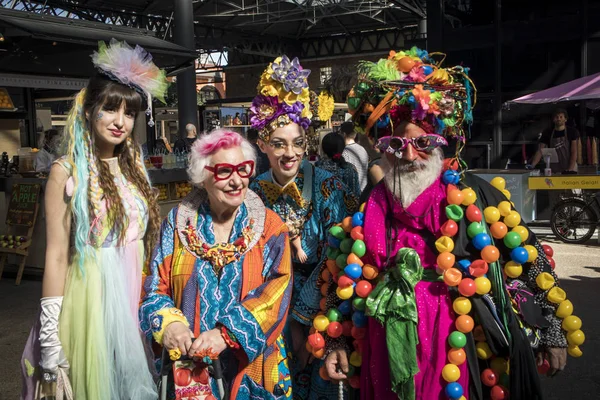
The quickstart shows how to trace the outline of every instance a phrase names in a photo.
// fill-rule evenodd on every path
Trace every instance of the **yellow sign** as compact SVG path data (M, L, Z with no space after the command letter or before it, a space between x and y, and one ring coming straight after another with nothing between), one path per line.
M532 190L552 190L575 189L600 189L600 175L578 176L580 175L559 175L553 176L528 177L528 188Z

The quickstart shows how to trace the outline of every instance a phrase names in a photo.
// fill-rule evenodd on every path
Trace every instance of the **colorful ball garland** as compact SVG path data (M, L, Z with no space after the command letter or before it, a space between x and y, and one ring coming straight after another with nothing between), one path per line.
M470 188L458 189L460 174L456 171L448 169L444 173L442 179L447 186L447 201L446 214L449 220L439 229L442 235L436 242L436 248L439 252L436 269L443 277L444 282L451 287L457 287L461 296L453 301L453 310L458 316L455 321L455 330L447 337L450 348L448 355L448 362L442 371L442 378L447 382L446 395L451 399L460 399L464 390L458 382L460 375L459 365L465 362L466 333L473 332L476 343L476 351L478 358L489 361L491 367L484 370L481 375L482 383L490 388L491 399L508 399L508 360L494 356L486 340L481 326L476 327L473 318L468 315L471 311L472 307L469 297L476 295L484 295L490 292L492 288L491 282L486 276L489 266L499 260L500 252L492 243L491 237L496 240L502 240L504 245L510 250L511 261L506 262L504 266L505 278L518 278L523 272L522 264L534 262L538 256L537 250L534 246L522 244L529 238L529 230L520 224L521 218L518 212L514 211L509 201L501 201L497 207L486 207L482 212L475 204L477 197L475 191ZM573 307L563 290L558 287L552 275L548 273L541 273L536 280L539 288L547 292L547 300L558 305L556 315L563 319L562 328L567 331L568 353L576 358L582 354L578 346L585 341L585 336L581 329L581 320L577 317L571 317ZM480 251L480 260L457 260L453 253L454 247L453 237L458 233L458 223L464 216L468 221L467 234L475 248ZM506 182L502 177L496 177L490 183L510 200L510 192L505 188ZM544 245L544 250L554 270L553 251L550 246ZM489 234L484 224L483 219L489 226ZM461 205L466 206L466 210L461 209Z
M354 350L350 355L349 385L357 389L360 385L360 368L362 364L362 351L366 334L367 317L364 312L367 298L376 284L376 278L380 275L377 267L364 263L361 259L366 253L363 230L365 203L353 216L347 217L340 223L329 229L326 268L322 271L319 281L321 293L323 297L320 304L321 311L313 321L313 327L308 338L307 347L314 356L321 359L324 355L325 339L324 335L334 339L344 336L353 338L353 346ZM337 297L343 301L335 308L328 308L327 300L330 278L332 278ZM320 372L321 379L329 380L323 366Z

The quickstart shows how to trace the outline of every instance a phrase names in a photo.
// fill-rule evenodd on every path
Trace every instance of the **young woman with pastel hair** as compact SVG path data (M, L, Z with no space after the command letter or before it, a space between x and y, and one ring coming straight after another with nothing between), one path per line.
M256 194L248 189L249 179L253 176L256 156L252 145L236 132L218 130L201 137L192 145L188 172L195 189L171 211L161 227L160 240L145 274L143 289L145 293L140 310L142 329L149 340L164 347L173 359L183 355L215 358L225 352L221 357L232 399L291 399L291 386L287 357L282 334L291 298L291 258L287 227L276 213L268 209ZM216 398L218 391L213 380L210 391Z
M62 147L63 156L52 165L45 192L47 245L40 318L30 335L21 362L24 376L22 399L37 399L45 395L81 399L157 399L157 394L138 324L138 309L141 287L142 265L155 243L160 221L158 205L142 160L140 148L133 135L136 118L141 109L143 99L150 103L152 96L162 98L167 85L164 73L151 62L151 57L141 48L132 49L125 43L113 41L108 47L102 43L92 57L98 73L76 97L68 117Z

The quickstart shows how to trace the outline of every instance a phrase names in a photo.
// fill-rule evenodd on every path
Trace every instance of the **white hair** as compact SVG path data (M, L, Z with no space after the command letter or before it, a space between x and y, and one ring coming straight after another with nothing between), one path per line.
M192 184L198 187L202 187L203 183L211 176L211 172L205 169L206 166L212 166L212 155L222 149L228 149L240 146L246 160L254 160L255 166L252 177L255 174L257 161L256 152L252 144L238 133L223 129L218 129L202 136L193 143L188 159L189 163L187 171Z
M193 124L189 123L188 123L185 128L187 132L188 131L192 131L196 130L196 128Z
M442 172L443 166L443 151L439 148L435 148L428 160L420 161L416 161L409 163L402 160L398 160L395 165L391 165L386 156L382 156L381 167L385 173L384 180L386 186L397 200L401 201L402 206L406 209L413 203L422 192L435 182ZM419 169L412 171L408 170L416 165Z

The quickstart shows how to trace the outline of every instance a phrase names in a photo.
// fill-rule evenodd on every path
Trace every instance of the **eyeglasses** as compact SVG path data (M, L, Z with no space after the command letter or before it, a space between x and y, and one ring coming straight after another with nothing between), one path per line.
M205 166L205 169L212 172L216 182L229 179L235 171L241 178L249 178L253 173L255 164L253 160L248 160L236 165L225 163L220 163L216 164L212 167L208 166Z
M278 157L283 155L290 146L292 147L292 151L298 156L299 156L305 153L307 145L306 139L297 140L290 144L282 141L276 141L267 143L273 150L273 154Z
M380 138L377 142L376 147L381 151L396 155L396 157L401 158L402 156L402 152L410 143L416 150L429 153L438 147L448 145L448 144L445 138L436 134L426 134L415 138L406 138L394 136L387 136Z

